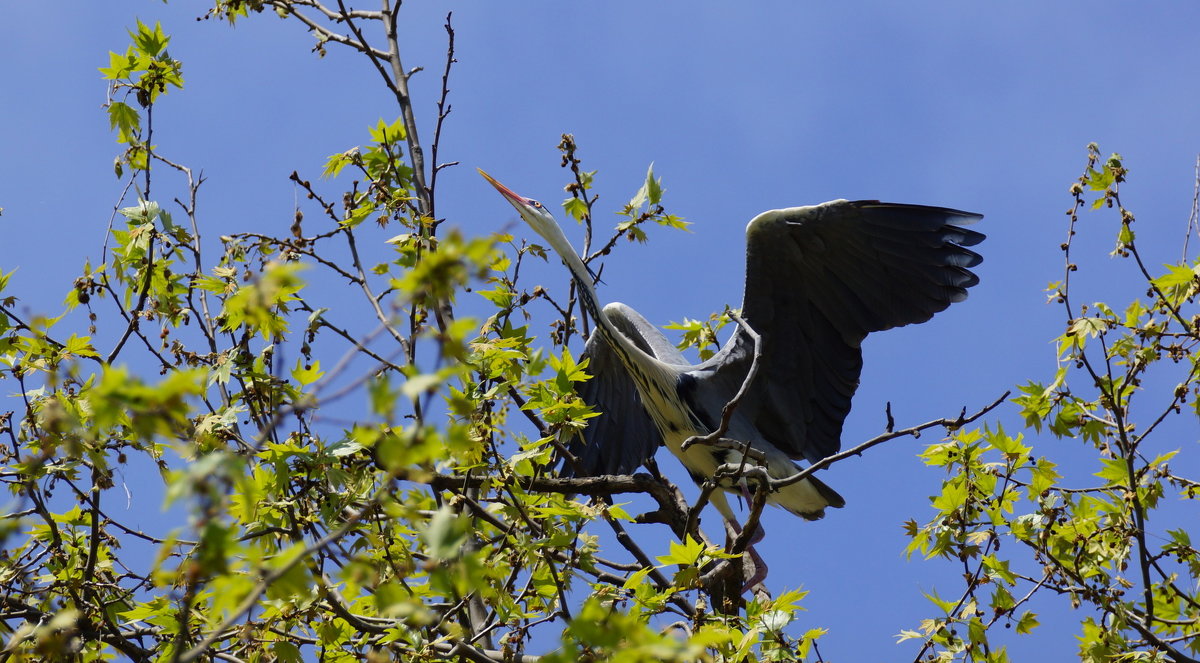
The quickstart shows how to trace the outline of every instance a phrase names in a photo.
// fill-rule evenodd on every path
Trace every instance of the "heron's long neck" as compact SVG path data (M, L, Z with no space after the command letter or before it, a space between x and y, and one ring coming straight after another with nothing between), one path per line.
M691 412L690 408L681 400L678 389L678 371L639 347L617 327L600 306L587 267L562 235L551 245L557 250L576 283L582 307L592 316L596 324L595 333L599 333L619 359L629 377L634 383L645 412L649 415L665 440L677 439L683 430L707 430ZM683 453L673 448L673 453Z
M595 322L598 331L609 343L629 371L637 370L639 364L657 363L657 359L645 353L616 328L604 313L598 299L587 267L566 238L561 236L553 238L547 238L571 273L578 290L582 306Z

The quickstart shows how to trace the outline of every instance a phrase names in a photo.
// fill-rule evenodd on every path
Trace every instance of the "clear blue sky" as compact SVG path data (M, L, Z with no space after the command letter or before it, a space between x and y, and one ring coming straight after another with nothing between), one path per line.
M1044 2L978 3L621 2L579 3L409 0L405 5L405 65L426 67L413 89L427 141L444 50L443 16L453 8L458 47L443 155L463 165L444 174L439 212L471 233L489 233L514 220L512 211L473 171L481 166L523 194L554 202L566 180L555 147L562 132L575 133L587 169L598 169L599 210L615 209L635 191L650 161L665 183L667 208L695 223L691 234L654 232L651 245L622 250L606 267L602 299L624 301L657 323L704 315L741 300L743 226L757 211L845 197L950 206L985 213L982 282L967 301L924 325L872 337L866 345L866 369L843 440L849 446L881 431L886 400L902 426L975 408L1019 382L1050 377L1055 365L1051 339L1064 329L1061 310L1044 304L1043 287L1060 276L1067 188L1081 170L1088 141L1123 154L1133 175L1123 200L1138 215L1137 230L1153 265L1176 258L1192 200L1193 166L1200 146L1197 3ZM111 50L124 50L134 17L164 23L187 84L157 107L155 142L174 160L205 170L201 209L209 238L240 229L286 234L297 195L286 176L294 169L315 179L326 156L366 141L365 126L397 113L367 63L330 45L328 58L308 54L312 40L295 24L264 15L236 26L193 20L207 3L111 0L103 3L7 3L0 11L6 79L0 133L0 269L21 268L9 288L28 310L55 310L86 257L96 259L119 188L110 168L117 150L102 108L106 88L97 71ZM810 589L804 626L829 626L821 653L833 660L904 659L913 649L892 636L932 610L920 592L952 584L954 565L904 561L901 521L929 517L926 501L940 479L915 458L926 439L898 441L835 467L821 477L847 497L848 506L815 525L772 511L761 550L770 564L772 584ZM1048 617L1037 635L1008 643L1016 660L1073 657L1075 626ZM1083 241L1103 256L1117 231L1110 224ZM557 286L566 272L550 264L534 277ZM1129 266L1116 261L1103 272L1120 279ZM1110 297L1099 282L1089 299Z

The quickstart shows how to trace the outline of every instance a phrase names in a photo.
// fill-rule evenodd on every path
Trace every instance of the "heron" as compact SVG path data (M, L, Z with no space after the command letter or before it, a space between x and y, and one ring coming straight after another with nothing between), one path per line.
M771 479L783 479L801 470L795 461L817 462L839 451L841 434L862 369L861 343L869 333L922 322L964 298L980 279L971 271L983 258L966 247L978 245L986 236L963 226L979 221L983 215L942 207L838 199L817 205L768 210L757 215L747 224L745 282L739 327L715 355L697 365L688 361L657 327L627 305L613 302L600 308L591 273L545 204L518 194L480 169L480 173L514 207L525 222L545 240L569 270L583 308L596 323L584 347L591 378L580 385L579 396L600 413L568 447L578 462L564 465L564 475L630 474L666 445L698 484L715 478L720 467L743 463L763 468ZM841 508L846 501L833 489L812 475L769 494L766 501L810 521L824 517L826 507ZM736 445L684 444L690 438L705 436L718 429L723 409L743 387L754 360L758 335L759 365L728 420L725 438L749 445L748 459ZM745 479L724 476L709 500L736 533L742 530L725 494L748 496Z

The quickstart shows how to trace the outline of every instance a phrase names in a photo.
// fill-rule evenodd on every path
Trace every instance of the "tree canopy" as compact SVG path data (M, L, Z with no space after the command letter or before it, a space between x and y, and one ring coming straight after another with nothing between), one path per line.
M739 592L746 537L727 540L702 517L704 507L653 467L627 476L561 478L553 465L564 444L597 415L575 393L590 376L580 349L590 327L566 275L546 286L527 276L534 262L555 261L519 227L475 235L441 212L439 176L455 166L440 150L451 116L457 43L452 15L445 16L441 52L409 53L400 3L369 10L305 0L218 0L205 17L232 24L278 17L313 36L317 55L343 48L374 73L392 108L345 150L291 172L297 198L290 218L214 238L206 229L202 165L181 163L153 133L163 100L186 88L185 64L170 55L171 27L132 20L128 40L95 65L110 87L103 109L113 135L114 213L102 247L67 280L64 306L29 301L7 287L14 265L0 265L0 379L15 398L0 408L0 477L7 491L0 523L0 620L4 658L15 660L254 661L426 660L431 661L823 661L819 647L835 626L804 610L805 590L767 583L770 593ZM920 461L946 472L905 527L909 555L954 573L927 592L928 614L898 618L899 656L917 661L1006 661L1013 639L1076 638L1080 660L1194 661L1200 653L1200 554L1192 540L1197 489L1195 418L1200 414L1198 252L1184 239L1178 262L1158 268L1139 253L1138 233L1191 233L1197 221L1142 229L1120 195L1132 176L1121 157L1088 145L1082 174L1064 190L1063 275L1046 290L1064 325L1045 333L1057 343L1058 361L1010 394L924 423L889 420L874 439L846 443L829 465L901 438L921 438ZM605 259L638 243L666 243L685 228L653 166L619 204L583 156L598 149L564 133L558 145L567 193L560 216L583 227L582 258L601 275ZM131 479L147 484L175 522L150 532L122 517ZM672 323L684 350L711 355L729 315ZM435 98L415 100L408 81L422 68L441 78ZM1094 291L1088 270L1116 270L1129 291ZM1108 235L1116 245L1097 254L1078 238ZM1074 623L1072 632L1039 628L1048 613ZM763 509L762 492L746 509L748 532Z

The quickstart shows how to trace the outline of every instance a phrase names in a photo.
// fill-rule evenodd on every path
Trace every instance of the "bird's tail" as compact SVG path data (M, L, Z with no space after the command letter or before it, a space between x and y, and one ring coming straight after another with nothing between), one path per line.
M846 504L844 498L833 489L812 475L802 480L784 487L772 495L771 502L807 520L815 520L823 518L827 507L840 508Z

